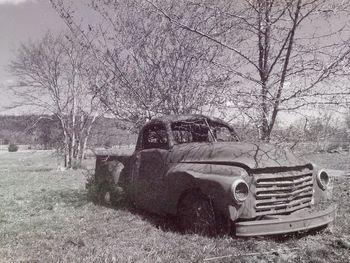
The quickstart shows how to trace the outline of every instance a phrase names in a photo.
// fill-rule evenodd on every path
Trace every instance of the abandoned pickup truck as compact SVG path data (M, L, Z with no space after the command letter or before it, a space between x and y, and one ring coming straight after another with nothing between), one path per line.
M273 235L325 227L335 219L336 207L328 204L330 188L330 178L326 171L295 157L289 150L268 144L240 142L235 130L228 124L220 120L200 115L187 115L183 116L168 116L151 120L140 131L134 152L103 152L97 153L95 180L104 187L106 194L113 194L115 188L123 188L129 198L136 207L156 214L174 216L183 231L213 234L223 231L231 231L237 236Z

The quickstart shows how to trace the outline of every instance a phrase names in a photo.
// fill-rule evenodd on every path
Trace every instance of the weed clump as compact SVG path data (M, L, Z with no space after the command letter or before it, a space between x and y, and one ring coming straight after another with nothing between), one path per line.
M127 197L125 191L120 187L116 185L112 185L107 182L99 180L96 178L95 174L87 174L87 180L85 186L87 190L87 198L96 204L118 206L126 204Z
M87 179L85 185L85 187L87 191L87 196L89 200L95 202L93 203L98 203L100 198L100 195L101 187L98 183L96 179L94 174L87 174Z

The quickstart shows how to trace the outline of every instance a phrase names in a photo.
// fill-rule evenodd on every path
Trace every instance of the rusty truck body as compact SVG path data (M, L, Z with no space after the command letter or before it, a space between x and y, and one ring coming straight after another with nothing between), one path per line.
M335 219L336 207L328 203L330 178L326 171L311 163L301 160L287 149L264 143L241 142L232 126L221 120L200 115L184 115L180 116L167 116L151 120L141 129L135 149L131 152L103 152L97 153L95 178L111 193L114 187L122 187L130 199L138 208L161 215L177 216L180 228L196 232L212 233L230 228L238 236L274 235L312 229L326 226Z

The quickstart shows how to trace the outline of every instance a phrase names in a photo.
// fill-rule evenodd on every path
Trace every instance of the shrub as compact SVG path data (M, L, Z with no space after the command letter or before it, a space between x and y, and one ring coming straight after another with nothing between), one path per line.
M15 144L14 143L10 143L8 147L8 151L11 152L17 152L19 147Z

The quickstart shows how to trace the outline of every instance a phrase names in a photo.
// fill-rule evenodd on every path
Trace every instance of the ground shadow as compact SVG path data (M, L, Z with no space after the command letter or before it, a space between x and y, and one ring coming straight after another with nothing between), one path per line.
M133 202L128 199L126 195L120 195L116 198L111 198L106 201L104 196L90 196L88 193L87 197L88 201L92 202L96 205L103 206L115 210L120 210L127 211L134 215L140 216L144 220L148 222L153 226L164 231L179 232L177 225L177 221L175 216L164 216L152 213L149 212L136 207Z

